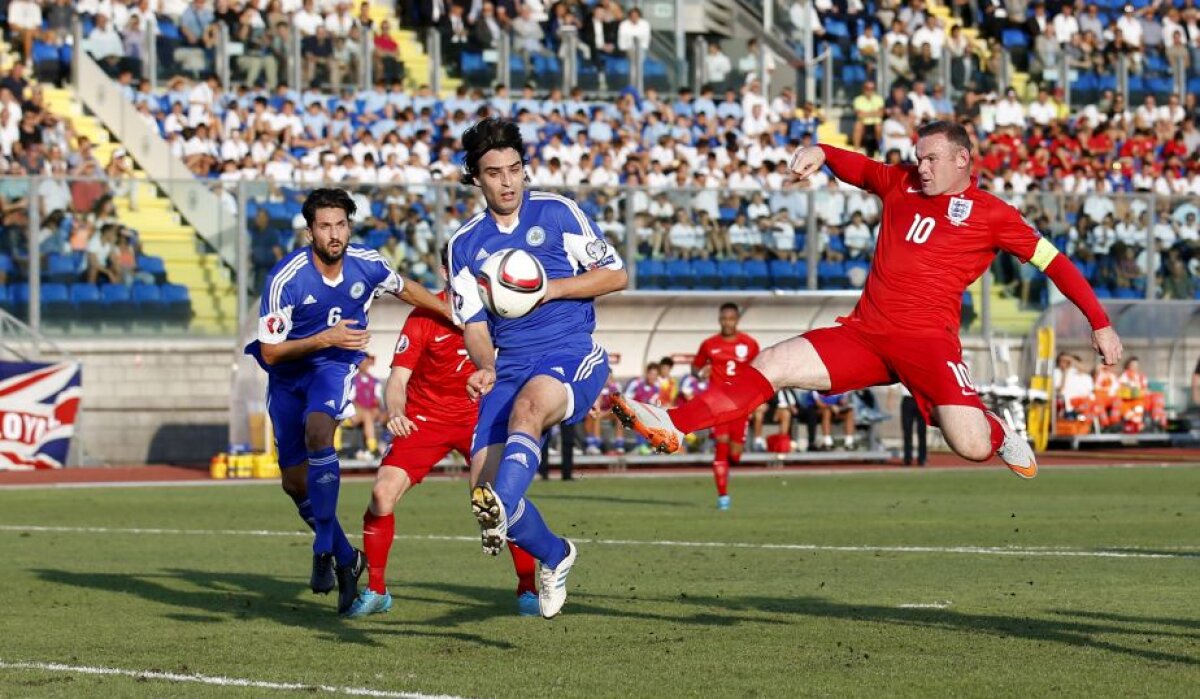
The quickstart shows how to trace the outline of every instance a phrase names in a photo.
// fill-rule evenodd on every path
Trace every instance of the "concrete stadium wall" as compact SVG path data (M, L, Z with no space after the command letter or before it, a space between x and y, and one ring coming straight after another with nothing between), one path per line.
M227 446L232 339L185 339L173 340L71 340L58 343L83 364L83 393L80 429L83 451L81 458L82 465L165 463L203 463Z

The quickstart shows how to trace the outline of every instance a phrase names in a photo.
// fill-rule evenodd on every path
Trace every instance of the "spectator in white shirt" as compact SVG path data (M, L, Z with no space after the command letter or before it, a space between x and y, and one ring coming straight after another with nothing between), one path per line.
M302 9L296 12L292 15L292 24L302 37L311 36L315 35L318 27L323 25L324 21L321 14L315 11L313 0L303 0Z
M112 24L106 15L97 15L95 19L95 26L84 42L85 48L90 55L99 62L110 75L115 75L124 53L123 43L120 34Z
M724 53L718 42L714 41L708 44L708 52L704 58L705 80L719 89L724 89L729 74L732 70L732 64L729 57Z
M872 247L873 237L870 228L866 223L860 211L855 211L851 216L850 222L844 230L843 237L849 259L866 259Z
M1058 110L1057 105L1050 101L1048 92L1045 89L1039 90L1037 99L1029 105L1028 110L1029 119L1035 124L1045 126L1056 120Z
M8 4L7 15L7 25L19 41L22 49L22 55L27 63L32 61L32 44L36 35L41 31L43 20L41 5L30 0L14 0Z
M1024 129L1026 125L1025 109L1017 98L1015 90L1009 88L1003 99L996 104L995 121L996 127L1013 126Z
M1134 7L1131 5L1126 5L1123 13L1116 23L1116 28L1120 30L1126 42L1134 47L1141 47L1143 31L1140 20L1136 16Z
M344 0L340 0L337 4L337 8L335 12L330 13L324 18L324 23L328 31L335 37L347 37L356 24L356 19L349 13L349 4Z
M1053 27L1055 37L1060 44L1065 46L1070 43L1072 37L1080 31L1079 23L1074 14L1074 9L1072 5L1064 3L1058 15L1053 19Z
M617 45L618 49L623 52L631 51L635 45L639 46L644 54L649 51L651 39L651 28L649 22L642 17L641 11L637 8L632 8L625 19L618 24Z

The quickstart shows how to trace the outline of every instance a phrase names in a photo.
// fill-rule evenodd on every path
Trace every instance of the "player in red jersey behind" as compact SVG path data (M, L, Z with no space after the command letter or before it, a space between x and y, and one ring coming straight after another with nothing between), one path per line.
M1025 221L1015 208L977 187L971 173L971 141L963 126L950 122L933 122L918 130L917 165L888 166L857 154L826 145L802 148L794 153L789 168L802 181L827 164L838 179L877 194L883 202L882 222L870 273L856 308L835 327L814 330L766 349L741 374L715 384L686 405L670 412L617 398L613 412L662 452L677 451L688 433L746 415L781 388L797 388L839 393L898 382L910 389L926 422L939 426L951 449L966 459L980 462L998 454L1013 472L1026 479L1036 476L1037 464L1030 446L1007 424L983 406L964 363L957 333L963 291L990 266L998 248L1040 269L1085 315L1093 329L1092 344L1107 366L1121 359L1122 343L1087 281L1069 260Z
M402 496L426 477L433 467L453 449L468 460L479 407L467 394L467 380L477 369L468 357L461 329L442 315L419 309L410 314L399 336L385 389L388 429L395 436L378 470L369 507L363 517L364 548L369 568L369 585L354 602L346 616L352 618L389 611L393 603L385 582L388 555L394 538L394 508ZM508 542L518 578L518 610L522 616L536 616L540 613L534 576L537 563L529 553ZM445 290L438 297L446 301Z
M691 364L692 373L698 377L707 366L711 372L710 380L715 384L722 384L736 377L759 353L759 345L753 337L738 330L741 309L733 302L720 305L719 314L720 332L703 341ZM714 426L712 432L715 444L714 460L712 466L718 495L717 504L719 510L729 510L731 503L728 488L730 468L739 464L745 444L749 413Z

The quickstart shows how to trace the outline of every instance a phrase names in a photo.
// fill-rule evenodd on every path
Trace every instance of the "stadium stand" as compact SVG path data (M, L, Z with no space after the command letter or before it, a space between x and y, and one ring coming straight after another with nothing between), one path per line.
M1033 6L1020 18L991 3L977 12L964 5L795 2L779 13L779 29L798 54L805 11L812 13L818 52L828 50L838 82L832 104L803 104L792 87L769 82L777 62L767 54L768 93L759 79L758 56L711 38L705 72L718 80L689 89L656 65L652 42L638 91L626 51L641 42L643 20L614 0L583 6L530 6L520 13L508 3L450 4L445 15L422 4L406 4L401 17L368 2L355 7L310 1L302 3L169 3L149 17L117 2L108 20L83 12L84 50L106 66L194 173L230 193L239 182L253 183L246 200L229 202L248 222L256 280L293 244L300 191L320 181L358 188L366 213L356 221L361 239L433 284L436 246L478 205L471 191L456 186L458 135L484 112L516 118L530 144L530 178L535 187L567 189L623 243L638 267L639 286L651 289L855 289L865 281L876 233L878 203L820 176L806 186L790 183L784 162L794 146L813 142L846 143L894 163L911 159L916 126L933 118L960 118L976 137L979 184L1014 203L1081 266L1101 293L1119 298L1144 293L1151 276L1160 294L1175 298L1194 289L1200 258L1194 197L1200 193L1196 91L1200 39L1196 9L1186 2ZM996 266L994 315L1018 327L1049 299L1042 276L1001 257ZM69 25L48 9L25 58L42 80L64 79ZM334 45L320 64L305 66L301 85L290 85L293 28L303 42L328 33ZM367 39L377 49L373 85L355 84L344 44ZM114 49L141 46L149 23L156 27L160 85L137 79L139 51ZM225 91L215 75L219 23L243 46ZM442 95L419 81L431 68L419 45L430 31L440 37ZM577 47L577 88L565 94L558 86L572 46ZM502 40L512 41L512 65L497 72L495 50ZM888 84L874 85L882 61Z

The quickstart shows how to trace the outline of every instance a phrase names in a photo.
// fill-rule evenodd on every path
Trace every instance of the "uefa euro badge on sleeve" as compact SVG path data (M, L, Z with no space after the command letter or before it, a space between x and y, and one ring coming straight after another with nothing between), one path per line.
M971 212L973 204L973 200L957 197L952 197L948 205L947 216L953 225L961 226L969 216Z

